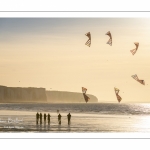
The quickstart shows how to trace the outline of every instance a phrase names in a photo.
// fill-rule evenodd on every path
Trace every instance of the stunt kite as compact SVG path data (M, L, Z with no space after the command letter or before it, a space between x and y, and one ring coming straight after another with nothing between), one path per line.
M86 94L87 89L83 87L82 86L82 90L85 101L87 103L89 100L90 99Z
M91 35L89 31L88 33L84 34L89 38L85 44L86 45L90 47L91 43Z
M118 102L119 102L123 99L117 94L119 93L119 89L115 88L114 87L115 92Z
M135 54L139 46L139 43L137 42L133 43L135 44L136 48L129 51L132 53L133 56Z
M83 94L84 98L87 104L87 102L88 102L90 98L84 93Z
M57 110L57 115L59 112L59 110Z
M109 31L105 34L108 35L110 38L106 44L110 44L108 45L112 46L112 37L110 31Z
M83 87L82 88L82 92L85 93L86 93L87 89Z
M145 85L145 81L143 80L139 80L138 76L136 74L131 76L132 77L137 81L142 84Z

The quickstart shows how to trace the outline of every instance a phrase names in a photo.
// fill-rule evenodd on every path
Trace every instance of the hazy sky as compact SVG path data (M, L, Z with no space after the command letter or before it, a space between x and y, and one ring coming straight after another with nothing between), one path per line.
M98 98L99 102L113 102L117 103L116 97L114 91L114 87L119 88L120 90L119 94L122 98L122 103L131 102L150 102L150 24L150 19L130 18L60 18L0 18L0 85L15 87L43 87L49 90L80 92L82 86L88 88L87 93L95 95ZM138 74L139 79L144 79L146 84L145 86L134 80L131 75ZM88 39L85 35L87 32L91 32L91 47L86 46L85 43ZM110 39L106 34L109 30L112 34L112 38L113 42L112 47L105 43ZM139 47L136 54L133 56L130 51L130 50L135 48L134 42L139 42Z

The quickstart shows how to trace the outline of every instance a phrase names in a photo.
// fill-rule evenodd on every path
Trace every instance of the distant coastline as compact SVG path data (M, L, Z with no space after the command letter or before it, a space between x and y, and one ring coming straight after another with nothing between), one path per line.
M27 87L14 87L0 86L0 103L85 103L85 101L82 93L61 91L46 91L45 88ZM89 94L87 94L90 98L89 104L90 103L97 103L98 101L97 97L93 95Z

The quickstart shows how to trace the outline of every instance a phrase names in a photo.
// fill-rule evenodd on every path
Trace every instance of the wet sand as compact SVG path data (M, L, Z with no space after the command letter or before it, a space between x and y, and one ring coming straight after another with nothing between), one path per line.
M72 116L71 121L71 125L68 125L67 118L67 113L61 113L62 117L61 124L60 126L58 123L57 113L50 113L51 117L51 121L49 126L46 120L46 124L44 124L44 115L42 118L42 125L38 124L37 126L36 121L36 112L26 111L16 111L0 110L0 132L41 132L45 133L46 132L63 133L70 132L75 133L73 132L80 133L86 133L84 132L90 133L107 132L107 133L130 132L137 132L146 133L150 132L150 116L125 115L111 115L97 114L75 113L71 113ZM42 112L42 116L44 113L48 114L48 112Z

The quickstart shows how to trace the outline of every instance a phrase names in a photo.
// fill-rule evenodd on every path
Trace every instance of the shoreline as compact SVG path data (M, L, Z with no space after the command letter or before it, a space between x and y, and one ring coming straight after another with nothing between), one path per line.
M46 103L51 104L88 104L88 103L92 104L93 103L93 104L100 103L102 102L88 102L89 103L81 102L22 102L24 103L16 102L6 102L4 103L0 102L0 104L48 104Z
M46 121L46 125L44 122L44 118L42 118L42 124L36 124L36 112L26 111L16 111L0 110L0 133L5 132L26 132L33 133L37 132L41 133L41 132L45 133L47 132L52 133L56 132L57 133L69 133L67 132L76 133L88 133L92 132L99 133L112 133L116 132L117 133L121 132L125 133L134 132L150 132L149 124L148 120L150 119L150 116L127 115L123 115L117 114L119 115L97 114L91 114L85 113L87 114L79 113L71 113L71 125L68 125L67 118L67 112L61 112L62 117L61 120L61 125L58 124L58 116L57 112L50 112L51 118L50 125L48 125L47 119ZM46 113L47 116L47 112L41 112L43 113L41 114ZM12 119L12 122L7 121Z

